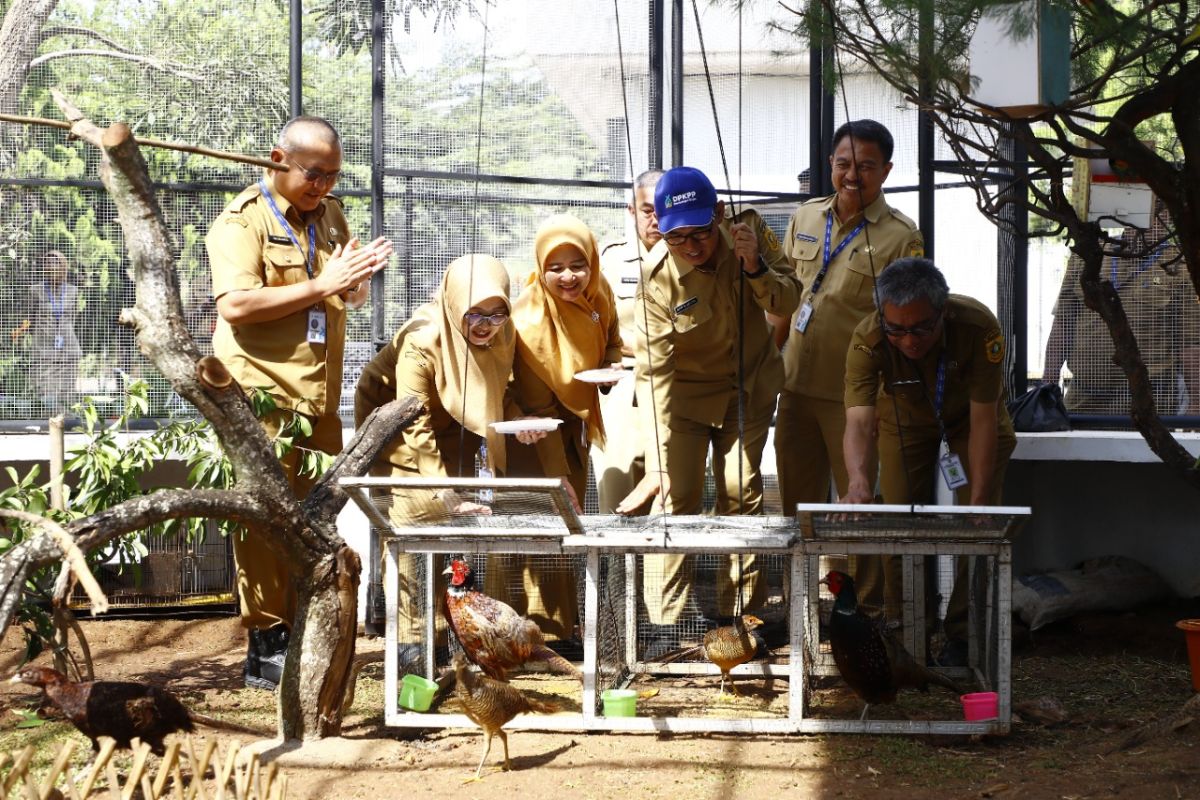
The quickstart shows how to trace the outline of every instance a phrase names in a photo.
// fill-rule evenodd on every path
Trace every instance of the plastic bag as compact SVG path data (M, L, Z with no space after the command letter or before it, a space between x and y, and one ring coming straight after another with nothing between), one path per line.
M1060 387L1054 384L1042 384L1031 389L1022 396L1008 403L1007 407L1015 430L1022 432L1050 432L1071 430Z

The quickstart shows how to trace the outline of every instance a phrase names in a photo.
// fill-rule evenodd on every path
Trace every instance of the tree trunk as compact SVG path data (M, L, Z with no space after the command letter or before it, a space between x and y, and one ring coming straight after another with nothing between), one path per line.
M29 63L36 52L41 40L40 31L57 4L58 0L12 0L0 29L0 112L16 113L20 94L25 84Z

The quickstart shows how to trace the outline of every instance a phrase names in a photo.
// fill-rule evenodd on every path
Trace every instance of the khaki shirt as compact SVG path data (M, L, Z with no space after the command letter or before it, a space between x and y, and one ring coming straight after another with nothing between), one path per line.
M749 408L774 402L783 381L783 365L764 312L785 316L795 311L801 288L776 239L756 211L748 209L737 214L737 221L750 225L758 233L760 253L769 270L764 275L739 281L740 266L733 252L729 218L720 225L716 271L707 273L675 260L662 240L651 250L646 263L645 281L639 287L636 310L638 353L636 359L637 400L647 438L654 432L660 453L666 453L672 417L677 416L714 427L722 426L731 397L738 387L738 313L740 304L744 319L744 388ZM654 448L647 445L648 470ZM749 290L739 298L742 284Z
M615 300L620 333L623 342L628 346L636 340L635 325L635 313L637 290L640 278L648 252L638 239L613 243L604 247L601 252L601 272L610 285Z
M422 410L376 458L403 470L416 472L424 477L467 477L475 475L475 455L482 438L470 431L465 432L466 452L462 454L462 472L459 471L459 443L462 426L443 405L437 390L435 354L415 342L413 337L407 337L402 345L398 346L399 332L364 368L355 389L355 423L360 426L372 411L400 397L413 397L421 403ZM505 416L510 420L520 415L519 409L506 395Z
M307 342L308 307L279 319L260 323L231 325L219 316L213 336L213 350L244 388L258 387L270 392L279 406L315 416L336 413L340 400L345 332L345 306L339 296L327 297L322 304L326 317L326 344ZM214 299L234 290L246 290L295 284L310 280L304 264L308 248L308 224L315 224L316 240L313 275L320 274L336 246L351 239L339 199L327 196L315 211L301 216L288 200L276 194L275 201L305 252L301 252L291 241L255 184L243 191L222 211L210 229L205 241L211 266Z
M908 256L921 256L924 252L922 235L913 221L889 206L882 194L864 210L867 226L831 261L815 298L811 295L814 281L822 266L827 214L833 214L835 195L803 203L790 220L783 249L805 290L799 306L811 301L813 310L804 334L796 330L796 314L792 317L790 334L783 353L785 368L785 391L819 399L841 401L843 392L844 358L852 334L859 322L875 309L874 292L875 275L894 260ZM860 217L844 223L835 217L830 242L831 254L858 225Z
M1182 369L1180 354L1184 343L1193 343L1200 339L1200 307L1185 267L1180 263L1171 265L1173 274L1162 267L1162 262L1170 263L1177 255L1175 248L1168 248L1156 256L1118 259L1106 256L1101 267L1101 279L1111 281L1118 293L1153 386L1156 405L1161 413L1172 414L1178 412L1179 396L1177 379ZM1082 259L1072 255L1055 308L1055 316L1065 314L1075 322L1067 364L1073 376L1066 397L1066 408L1082 413L1128 414L1131 400L1128 381L1120 367L1113 362L1114 346L1110 332L1101 316L1085 306L1080 280L1083 264Z
M941 435L934 407L939 360L945 360L945 380L941 416L949 440L967 435L970 427L970 402L999 403L999 440L1016 442L1012 424L1004 404L1004 341L997 318L983 304L972 298L951 294L944 310L942 340L919 362L911 362L887 342L881 328L879 314L875 312L862 321L854 331L845 364L844 401L846 407L878 405L880 431L895 435L897 412L906 438L912 436L911 441L939 439Z

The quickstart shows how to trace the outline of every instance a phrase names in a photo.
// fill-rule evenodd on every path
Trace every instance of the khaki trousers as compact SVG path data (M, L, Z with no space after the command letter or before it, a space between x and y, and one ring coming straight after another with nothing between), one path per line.
M721 427L713 427L677 416L672 419L667 454L667 466L672 486L667 511L673 514L693 515L702 513L706 460L710 453L717 494L715 511L717 515L756 514L761 512L763 495L760 465L773 411L774 397L756 407L747 403L744 412L744 440L741 450L741 470L739 474L738 406L736 393L732 393ZM654 624L670 624L676 622L688 603L694 578L693 557L674 554L646 555L643 560L643 592L650 622ZM717 574L717 604L716 615L731 616L739 606L738 574L741 574L740 598L742 610L751 610L765 603L766 587L753 554L728 556L726 567Z
M267 545L261 528L248 527L242 535L234 535L233 544L237 575L242 626L252 629L267 629L276 625L291 627L296 607L296 594L290 569ZM284 473L297 499L302 501L315 483L316 478L299 475L301 449L317 450L332 455L338 454L342 447L342 422L335 413L318 417L306 417L313 426L312 436L304 439L296 438L293 449L280 460ZM262 419L262 423L269 437L273 437L291 417L290 412L276 411Z
M881 430L879 435L880 483L884 504L928 504L934 502L938 482L943 480L937 463L940 441L936 436L920 437L908 430L904 437L905 449L902 455L899 439L895 433ZM874 557L882 564L878 577L872 576L873 583L867 587L877 598L882 597L884 611L889 619L901 619L902 587L902 562L899 556ZM947 638L963 640L967 638L968 595L966 557L957 557L953 589L949 600L944 627ZM988 505L1000 505L1004 479L1015 442L1001 440L997 450L992 492ZM935 574L927 569L926 598L927 629L934 620L933 603L936 598ZM968 436L952 438L949 444L951 452L957 454L965 467L969 468L967 452ZM969 505L971 488L969 484L956 490L956 504ZM856 574L855 583L861 585Z
M645 474L645 446L639 426L639 416L634 405L634 381L631 376L613 387L607 395L601 395L600 402L606 433L606 441L603 447L593 447L591 453L592 463L597 482L599 514L612 514L619 502L632 491Z

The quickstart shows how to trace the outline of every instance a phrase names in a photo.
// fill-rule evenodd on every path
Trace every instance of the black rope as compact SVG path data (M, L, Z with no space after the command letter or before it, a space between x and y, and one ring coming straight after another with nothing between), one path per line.
M651 413L653 422L654 444L656 456L654 460L658 467L659 496L664 513L667 509L668 495L663 482L663 465L660 460L661 456L659 428L658 406L656 402L653 364L649 346L645 348L646 367L650 390ZM624 116L625 140L632 187L632 182L636 175L633 165L633 158L623 50L619 11L619 0L613 0L615 22L617 38L621 91ZM638 292L641 296L643 317L648 322L648 305L644 289L647 276L642 251L642 246L636 222L636 188L630 188L633 197L635 222L634 241L638 259L639 285ZM664 542L670 542L670 532L665 523L665 513L663 523ZM648 341L649 333L647 329L646 334Z
M488 13L490 6L490 0L484 0L483 38L481 62L475 162L475 172L471 238L471 258L468 281L468 299L473 296L473 283L475 271L474 255L478 250L478 228L481 162L488 36ZM464 336L467 340L466 355L463 365L462 396L460 419L465 420L465 412L469 387L468 374L471 351L469 332ZM463 477L464 471L466 423L460 425L459 435L458 476ZM463 325L465 320L457 320L456 324ZM494 459L496 455L489 452L489 459ZM486 444L486 431L483 440Z
M738 279L738 330L737 375L738 501L739 510L743 510L745 494L744 450L745 436L745 367L744 346L745 324L745 273L739 258ZM734 198L708 61L697 0L691 0L697 29L698 40L726 187L732 217L736 224L737 211ZM741 178L742 94L742 8L739 2L738 9L738 132L739 182ZM742 613L743 575L743 562L742 553L736 555L737 573L737 588L735 598L735 621L740 621Z
M910 509L915 511L915 500L912 488L912 480L905 459L906 450L902 423L898 406L898 397L895 389L894 376L889 378L888 387L892 397L892 404L901 455L901 463L908 495L910 499ZM883 313L877 285L877 278L869 232L871 225L864 224L863 231L872 279L872 288L875 306L882 325ZM858 169L856 146L852 127L847 130L851 148L851 158L857 175ZM844 86L844 72L836 46L833 50L839 85ZM847 122L851 122L846 92L840 91ZM893 356L892 345L888 337L884 335L883 340L885 350L890 360ZM859 197L863 215L866 223L864 198L862 191L862 182L859 178ZM836 21L833 11L829 8L830 29L836 32ZM875 444L877 468L876 481L878 483L878 463L881 457Z

